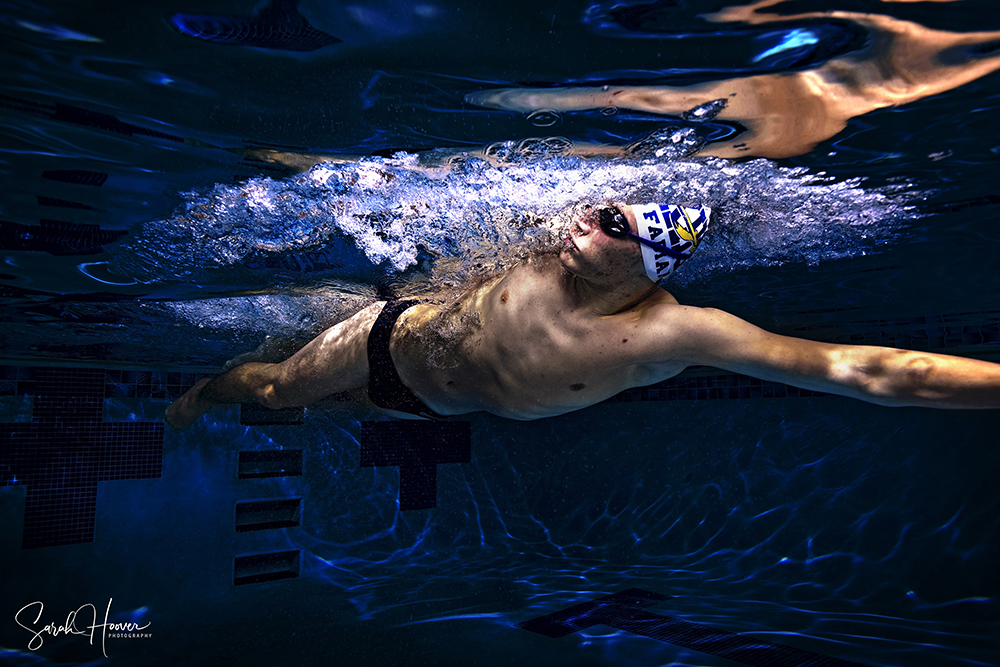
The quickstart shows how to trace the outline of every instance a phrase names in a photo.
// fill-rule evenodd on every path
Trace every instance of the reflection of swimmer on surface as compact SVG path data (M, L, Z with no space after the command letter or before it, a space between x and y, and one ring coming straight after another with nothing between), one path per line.
M653 205L627 206L576 206L563 248L557 253L541 254L468 291L451 307L379 301L327 330L289 359L279 364L247 363L199 383L168 408L166 418L174 427L185 428L216 404L256 401L271 408L308 405L332 394L367 385L370 397L380 408L432 417L484 411L503 417L526 420L558 415L592 405L625 389L666 380L692 365L703 365L890 406L908 405L947 408L1000 408L1000 365L982 361L879 347L828 344L775 335L721 311L681 305L656 283L697 247L708 223L708 209Z
M677 116L714 100L726 100L726 105L716 118L741 123L748 132L709 146L701 153L723 157L752 156L778 158L800 155L844 129L849 119L882 108L901 105L963 85L1000 68L1000 50L975 55L975 49L1000 40L1000 32L957 33L930 29L915 23L883 15L841 11L813 12L788 15L756 13L784 0L761 0L751 5L727 8L702 18L717 22L742 22L756 24L825 18L851 21L867 29L871 36L863 49L850 52L805 71L758 75L686 86L614 86L537 89L512 88L480 91L466 96L468 103L527 114L540 109L562 112L615 108ZM576 152L588 152L584 146L576 146ZM607 152L595 146L593 152Z

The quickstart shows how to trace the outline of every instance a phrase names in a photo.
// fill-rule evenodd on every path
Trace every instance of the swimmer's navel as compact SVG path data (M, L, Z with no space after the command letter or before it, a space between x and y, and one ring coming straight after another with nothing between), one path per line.
M583 383L577 383L570 385L570 389L573 391L579 391L585 388L585 384Z
M508 290L504 290L501 295L500 299L502 303L506 304L509 298L509 294Z

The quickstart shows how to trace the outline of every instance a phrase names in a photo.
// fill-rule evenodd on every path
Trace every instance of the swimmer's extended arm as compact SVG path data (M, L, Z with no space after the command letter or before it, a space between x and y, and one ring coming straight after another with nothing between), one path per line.
M730 314L714 309L678 307L684 309L683 318L674 314L664 332L676 344L674 360L691 365L705 365L818 391L848 396L886 406L919 406L941 408L1000 408L1000 365L983 361L944 355L871 346L840 345L816 342L769 333Z

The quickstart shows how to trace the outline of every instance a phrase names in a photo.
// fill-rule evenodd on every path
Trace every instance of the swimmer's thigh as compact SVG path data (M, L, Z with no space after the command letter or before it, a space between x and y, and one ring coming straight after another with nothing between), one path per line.
M376 302L363 309L348 319L327 329L294 355L275 367L272 382L279 403L294 406L308 405L331 394L367 385L369 369L367 354L367 340L373 325L386 302Z

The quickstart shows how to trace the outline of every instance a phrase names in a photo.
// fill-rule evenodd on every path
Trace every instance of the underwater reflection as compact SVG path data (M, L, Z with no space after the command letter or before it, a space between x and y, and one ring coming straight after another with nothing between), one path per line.
M700 153L729 158L746 156L784 158L803 154L844 129L849 119L883 108L902 105L961 86L1000 68L1000 31L959 33L932 29L919 24L885 15L835 10L784 14L765 12L786 0L762 0L748 5L728 7L700 18L713 23L744 24L794 23L820 19L851 22L869 34L862 48L837 56L812 69L749 76L684 86L609 86L544 89L509 88L478 91L465 96L466 101L479 106L522 113L562 113L609 108L684 117L691 121L705 120L689 112L708 108L712 119L741 124L746 131L707 146ZM607 153L608 147L576 145L574 153ZM910 2L916 0L886 0L890 2Z

